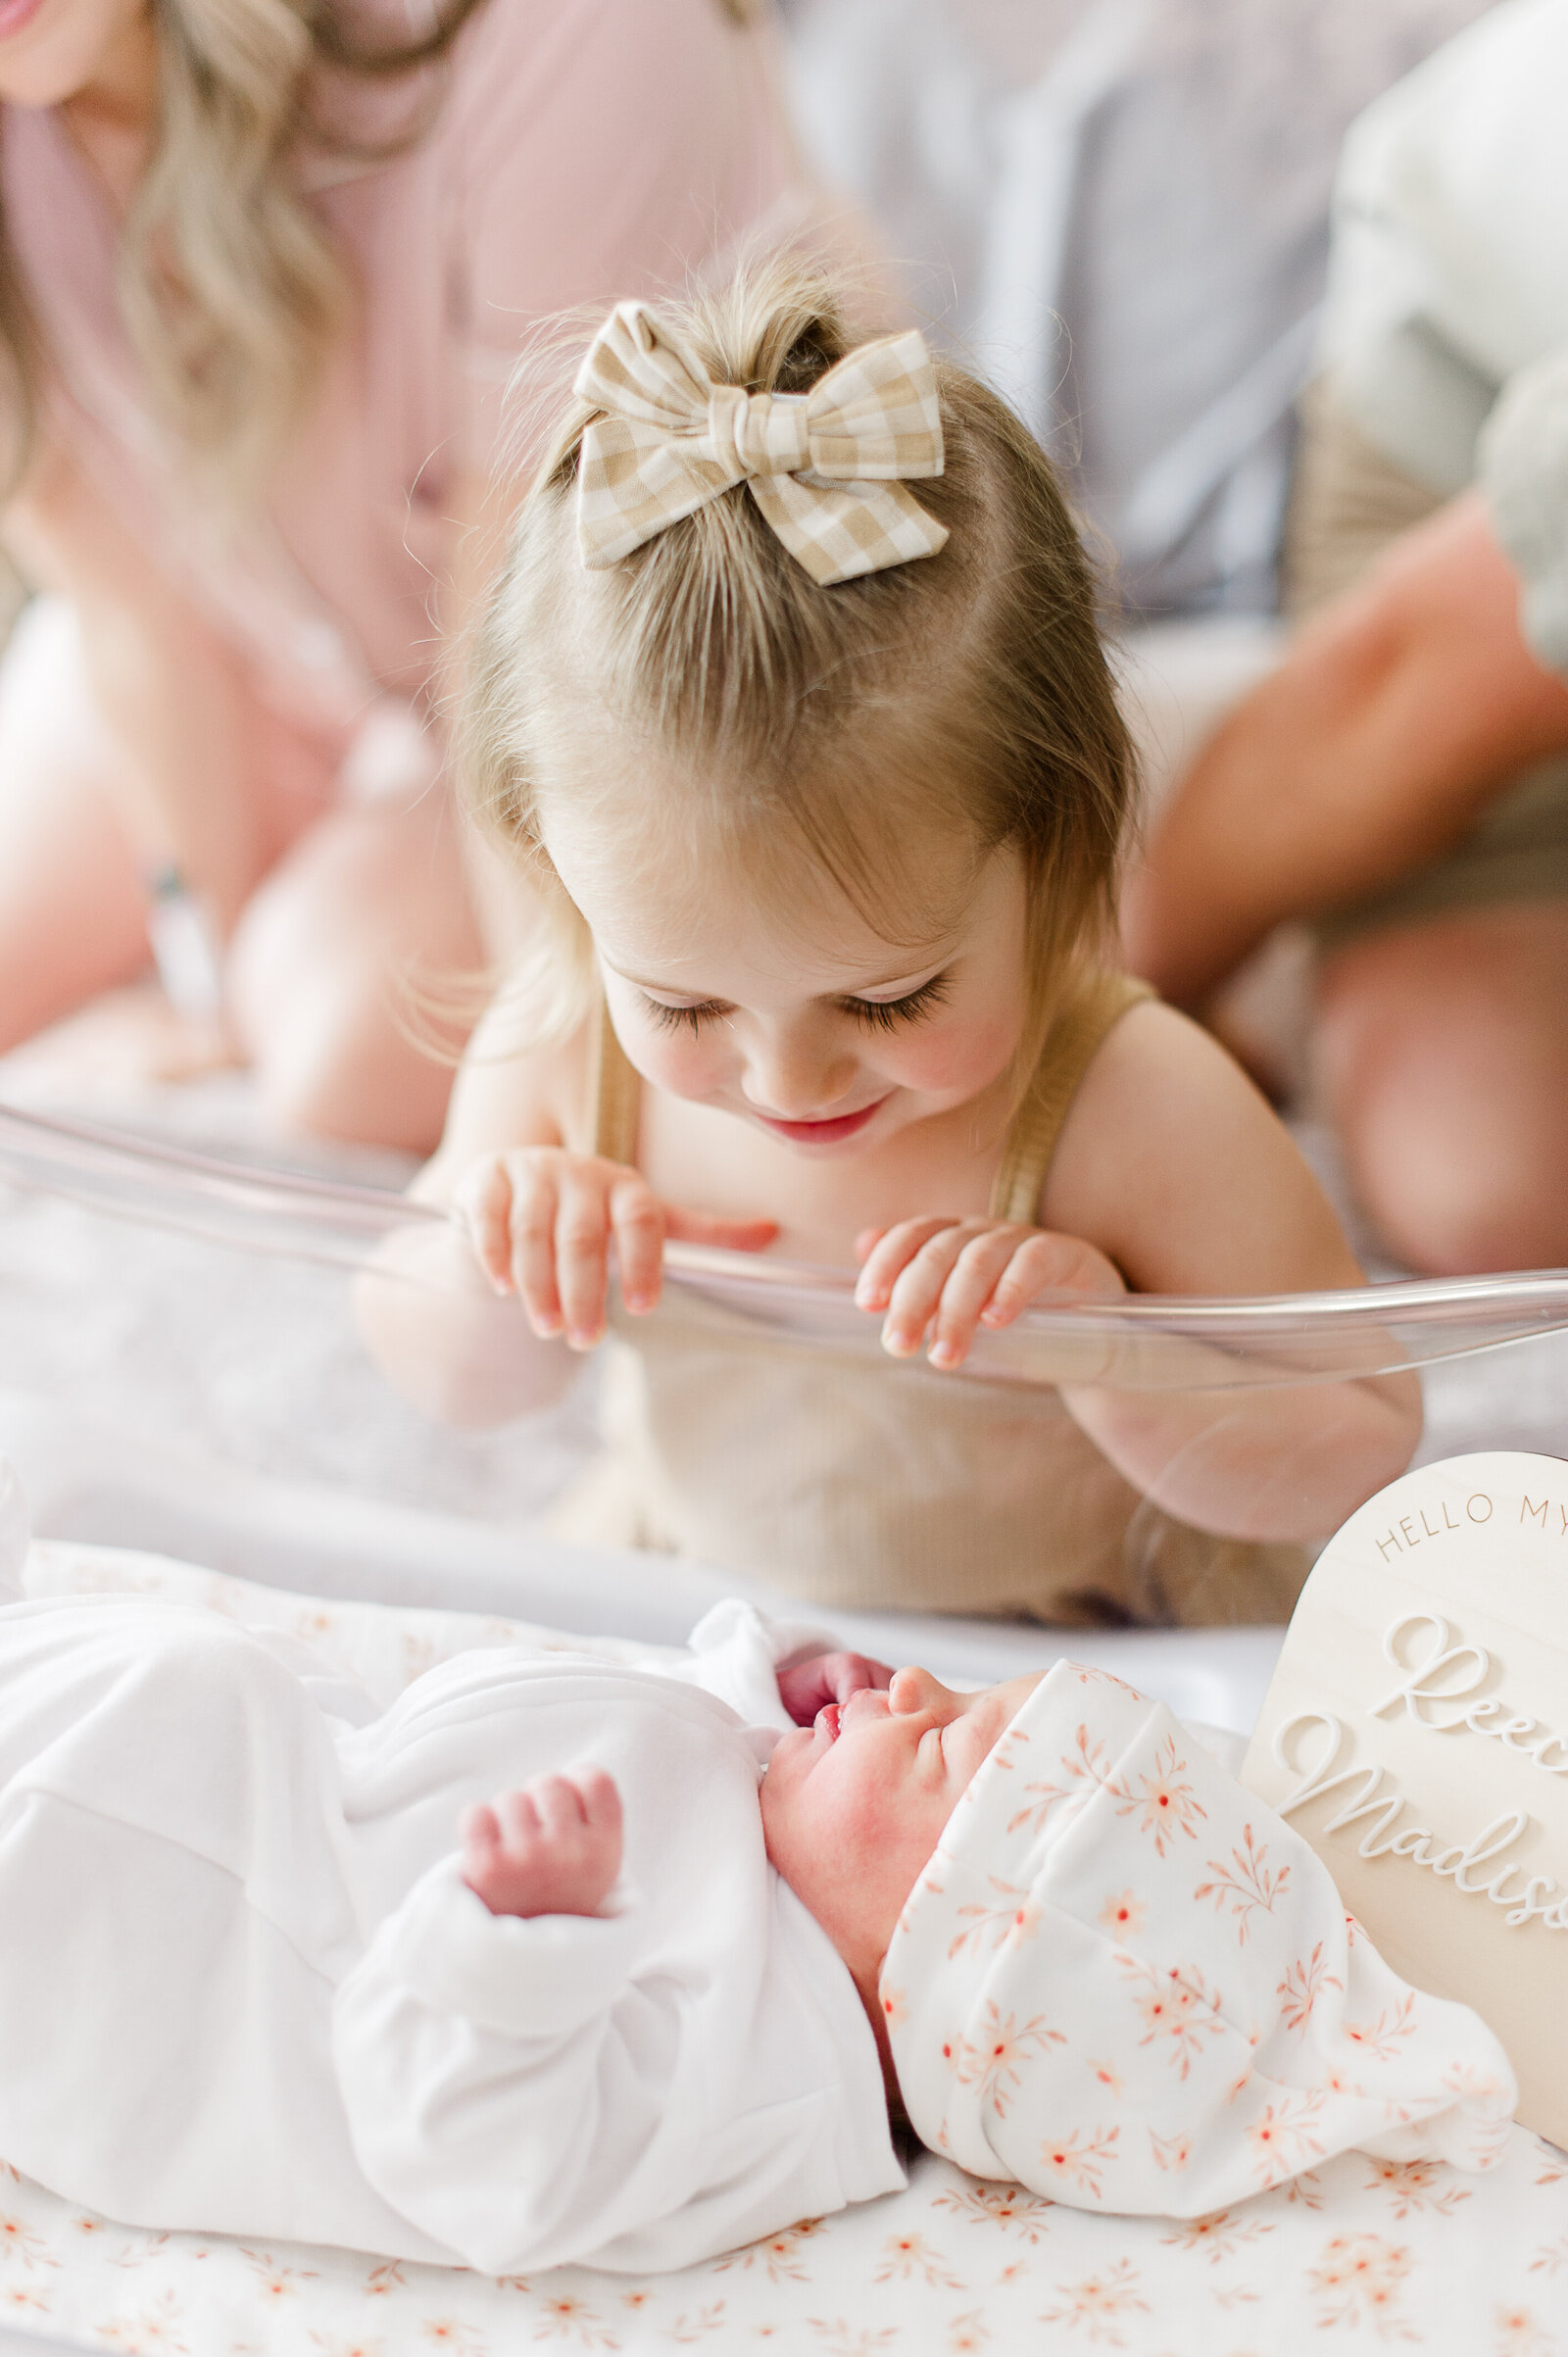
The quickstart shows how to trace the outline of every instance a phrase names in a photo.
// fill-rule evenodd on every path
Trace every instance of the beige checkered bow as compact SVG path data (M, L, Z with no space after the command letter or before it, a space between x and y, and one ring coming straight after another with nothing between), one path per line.
M670 524L744 481L770 526L814 581L825 586L938 553L948 534L897 477L932 477L944 470L943 437L934 372L923 338L912 331L868 344L847 355L805 395L757 394L711 381L702 362L679 334L640 302L617 305L591 346L574 383L578 395L606 413L583 432L578 477L577 516L581 560L588 568L608 567Z

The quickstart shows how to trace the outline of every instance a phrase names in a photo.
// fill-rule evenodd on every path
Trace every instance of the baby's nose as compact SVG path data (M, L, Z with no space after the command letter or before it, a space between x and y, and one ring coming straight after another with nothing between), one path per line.
M904 1715L926 1709L939 1710L953 1699L948 1690L929 1672L917 1667L904 1667L895 1672L888 1692L891 1707Z

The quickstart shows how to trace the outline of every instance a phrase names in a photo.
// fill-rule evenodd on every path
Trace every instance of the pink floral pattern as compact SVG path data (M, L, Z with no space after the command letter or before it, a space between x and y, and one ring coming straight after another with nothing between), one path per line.
M1506 2057L1475 2014L1414 1993L1349 1925L1329 1873L1305 1841L1221 1770L1163 1707L1114 1683L1087 1699L1073 1664L1056 1664L1014 1719L1005 1765L986 1764L972 1780L893 1937L880 1994L908 2116L925 2144L983 2175L1014 2178L1061 2202L1136 2214L1219 2212L1336 2154L1405 2134L1400 2155L1486 2169L1513 2103Z
M1159 1745L1152 1774L1146 1773L1107 1788L1117 1799L1118 1814L1135 1816L1141 1834L1152 1840L1157 1856L1164 1859L1167 1842L1174 1842L1179 1835L1197 1841L1197 1824L1208 1814L1198 1798L1189 1778L1188 1762L1179 1756L1175 1739L1167 1737Z
M1272 1914L1277 1901L1290 1885L1290 1866L1272 1869L1267 1865L1268 1843L1256 1841L1251 1824L1245 1825L1241 1843L1233 1847L1227 1861L1207 1860L1211 1880L1200 1884L1194 1892L1195 1902L1212 1898L1217 1912L1230 1914L1241 1945L1245 1946L1253 1913Z

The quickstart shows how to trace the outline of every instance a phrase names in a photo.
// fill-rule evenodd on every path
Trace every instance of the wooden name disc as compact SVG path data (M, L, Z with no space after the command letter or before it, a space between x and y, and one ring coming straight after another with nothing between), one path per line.
M1414 1986L1473 2005L1505 2045L1520 2082L1519 2120L1557 2142L1568 2144L1568 1462L1549 1456L1504 1451L1460 1455L1403 1476L1355 1512L1324 1550L1303 1589L1243 1770L1244 1782L1307 1838L1333 1873L1345 1901L1391 1965ZM1368 2026L1373 2036L1398 2037L1396 2022Z

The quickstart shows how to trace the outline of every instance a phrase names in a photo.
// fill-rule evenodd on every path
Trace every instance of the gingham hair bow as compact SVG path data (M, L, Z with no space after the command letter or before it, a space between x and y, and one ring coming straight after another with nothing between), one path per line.
M948 535L898 478L932 477L944 471L943 439L934 372L922 336L912 331L857 348L804 395L759 394L712 382L703 363L678 332L641 302L618 304L590 347L574 383L577 395L606 413L583 432L578 474L578 543L585 567L606 568L672 523L744 481L771 528L816 583L825 586L938 553Z

